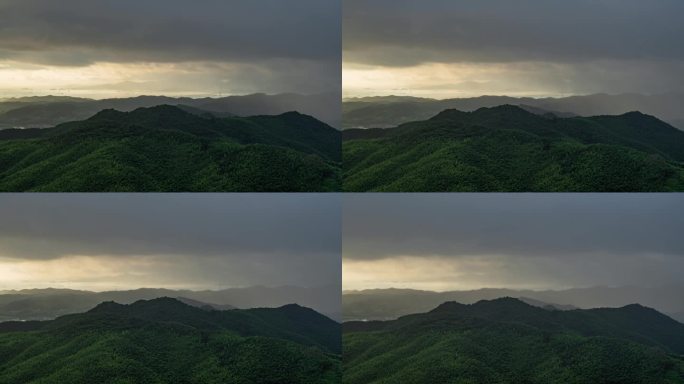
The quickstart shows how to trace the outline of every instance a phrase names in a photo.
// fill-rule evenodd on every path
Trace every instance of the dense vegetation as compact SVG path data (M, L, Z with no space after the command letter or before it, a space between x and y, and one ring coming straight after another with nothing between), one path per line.
M62 124L54 128L25 130L15 129L0 131L0 191L333 191L339 189L340 136L339 131L309 116L291 112L276 116L266 116L218 118L202 116L172 106L158 106L125 113L107 109L84 121Z
M343 383L470 383L537 383L541 384L558 383L594 384L611 383L684 383L684 325L648 308L636 305L613 309L559 311L537 308L515 299L505 298L468 305L449 302L428 313L408 316L389 322L348 322L343 325Z
M408 123L393 129L345 130L343 134L343 189L347 191L684 191L684 133L653 117L634 112L616 116L558 118L552 115L539 116L515 106L505 105L493 108L483 108L471 113L447 110L426 121Z
M84 314L65 316L52 321L20 323L0 323L0 384L25 383L202 383L339 383L340 325L310 309L293 305L272 309L216 311L191 307L173 299L156 299L124 306L109 301Z

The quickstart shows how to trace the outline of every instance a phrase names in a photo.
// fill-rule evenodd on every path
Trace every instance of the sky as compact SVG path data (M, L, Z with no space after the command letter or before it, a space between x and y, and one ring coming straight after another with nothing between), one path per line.
M221 96L259 92L268 93L290 92L308 94L340 91L341 81L341 9L340 0L201 0L190 2L182 0L0 0L0 98L49 94L99 98L136 96L142 94L162 94L172 96Z
M684 237L680 234L684 224L684 198L677 194L345 194L343 204L343 289L348 290L379 288L407 288L439 291L489 288L533 289L537 290L626 285L649 287L684 283Z
M99 291L132 289L144 287L202 290L262 285L274 287L286 285L309 287L340 284L341 204L340 194L236 194L5 194L0 201L0 290L53 287Z
M681 0L477 0L345 0L343 12L343 93L345 97L373 96L393 94L441 98L492 95L551 97L600 93L633 93L656 94L684 91L684 25L681 21L684 5Z

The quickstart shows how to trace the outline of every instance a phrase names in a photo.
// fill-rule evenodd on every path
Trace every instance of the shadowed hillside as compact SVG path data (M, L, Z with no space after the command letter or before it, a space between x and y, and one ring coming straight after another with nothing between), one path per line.
M123 382L148 383L210 382L291 383L328 383L339 382L340 325L310 309L293 304L277 308L221 311L192 307L174 299L161 298L127 305L106 302L83 314L64 316L52 321L25 323L0 323L0 383L34 382L53 383L119 383Z
M504 298L468 305L451 302L444 303L427 313L404 316L396 320L383 322L348 322L343 324L344 368L343 383L373 383L390 382L413 383L445 382L495 383L684 383L684 326L652 309L635 304L619 308L559 311L533 307L517 299Z
M343 134L343 182L345 191L627 191L684 191L684 133L653 117L635 111L617 116L573 117L540 116L515 106L504 105L492 108L481 108L474 112L446 110L425 121L408 123L392 129L346 130Z
M309 116L291 112L275 116L265 116L217 118L212 116L201 116L173 106L157 106L126 113L113 110L103 110L87 120L62 124L54 128L27 130L12 129L0 131L0 190L7 191L327 191L339 189L338 170L340 159L340 136L339 131Z

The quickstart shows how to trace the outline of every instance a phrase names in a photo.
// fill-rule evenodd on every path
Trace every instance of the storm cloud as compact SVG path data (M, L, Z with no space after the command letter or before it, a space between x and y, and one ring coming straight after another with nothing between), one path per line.
M684 219L679 213L684 209L684 199L679 195L655 194L392 194L373 195L345 195L343 221L343 254L345 266L345 289L354 289L360 286L347 283L347 273L364 280L362 287L406 286L412 282L423 288L458 288L505 287L552 288L603 285L682 283L681 271L684 266L684 242L681 235ZM404 274L409 281L401 282ZM377 272L374 282L373 267Z
M197 81L208 83L212 80L219 83L230 78L250 79L256 83L250 88L241 84L240 91L263 92L333 92L339 89L341 51L340 0L299 0L291 1L269 0L241 0L237 1L207 0L192 2L181 0L104 0L100 1L68 0L56 2L49 0L5 0L0 3L0 62L0 68L30 70L50 69L57 72L72 67L86 68L106 63L126 65L157 64L167 71L172 63L176 68L165 75L165 81L172 82L176 76L183 80L188 79L188 73L202 72L206 75ZM113 72L110 79L104 78L92 85L134 80ZM233 89L226 85L221 91L231 93ZM60 88L70 89L69 84L59 83ZM206 93L217 92L216 87L211 87ZM258 81L265 76L269 82ZM142 77L139 70L135 75ZM144 77L139 81L149 81Z
M91 194L63 195L7 195L0 199L0 260L7 275L0 279L7 285L13 270L46 272L48 278L63 285L70 282L82 285L94 277L116 280L107 282L117 288L121 282L133 287L156 285L205 288L256 285L276 286L289 284L303 286L330 285L340 282L340 196L335 194L324 195L308 194L119 194L113 195ZM73 274L85 264L95 271L91 276ZM21 274L16 280L29 278Z
M378 89L376 93L406 90L419 95L431 95L425 88L454 83L452 96L503 93L553 96L570 94L639 92L646 93L684 92L684 46L680 43L684 35L684 27L679 18L684 12L684 3L676 0L658 0L646 2L637 0L582 0L576 1L548 0L524 0L520 1L492 0L475 1L455 0L398 1L382 0L372 1L350 0L344 2L343 21L343 43L345 70L366 71L372 79L370 70L381 68L388 72L409 68L426 71L435 71L433 64L451 64L467 74L471 81L492 83L486 90L455 86L467 79L443 77L435 78L433 84L426 80L424 86L409 81L412 77L404 71L401 77L409 83L404 85L399 81L396 89ZM348 89L345 73L345 93L351 95L372 89L372 82L357 84L360 73L349 80L353 89ZM474 66L488 72L485 77L472 74ZM622 83L615 81L616 74L622 79ZM527 88L518 83L528 83ZM438 89L432 95L439 95Z

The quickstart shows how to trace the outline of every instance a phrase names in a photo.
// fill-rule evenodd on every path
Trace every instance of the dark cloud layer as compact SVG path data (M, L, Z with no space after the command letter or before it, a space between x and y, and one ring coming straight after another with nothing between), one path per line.
M346 0L344 4L344 48L352 55L350 59L385 65L411 65L426 61L493 61L498 62L534 60L562 61L603 60L630 60L653 59L666 61L684 59L684 45L680 44L684 31L681 16L684 12L684 3L677 0L581 0L575 1L553 0L481 0L477 1L455 0L430 0L424 1L402 0Z
M639 255L650 254L671 255L684 258L684 242L680 233L684 225L684 199L678 195L648 194L644 195L584 194L423 194L417 195L384 194L380 195L355 195L346 197L344 203L344 258L357 259L378 259L400 255L457 257L483 255L506 255L524 257L573 258L580 254L599 255Z
M684 5L681 0L515 0L421 0L345 0L343 12L343 44L345 69L350 71L345 79L345 93L350 96L382 95L390 93L411 94L438 98L490 94L517 94L537 97L600 93L634 93L655 94L684 91L684 25L681 21ZM392 86L377 81L381 70ZM451 74L441 73L445 66L451 66ZM445 92L444 86L453 93Z
M258 92L274 93L289 92L308 93L339 92L341 80L341 0L196 0L2 0L0 4L0 65L0 69L43 69L86 68L93 65L114 63L124 65L153 64L146 70L159 73L157 77L143 71L138 79L123 79L127 81L148 81L152 78L169 84L167 88L193 95L197 93L214 94L217 90L234 94ZM125 68L99 75L90 85L109 90L106 85L119 80ZM45 80L45 89L29 89L34 94L54 93L52 81L63 78ZM76 82L72 84L61 84L56 88L83 90L84 85ZM160 84L142 93L159 93ZM176 83L197 82L179 90ZM165 64L163 68L154 68L158 64ZM15 88L6 92L20 92Z
M184 0L104 0L100 1L82 0L4 0L0 6L0 47L7 52L34 54L36 59L43 53L42 59L56 63L80 64L95 60L181 61L186 60L208 61L215 60L244 61L282 58L318 60L336 60L339 56L339 4L332 0L300 0L292 1L270 0L203 0L191 2ZM61 55L62 50L81 49L79 54Z
M680 272L684 267L684 241L680 233L684 225L684 198L676 194L365 194L361 195L345 195L343 210L343 258L349 265L349 287L360 288L397 286L442 289L496 287L519 287L552 289L604 285L641 285L680 284L684 281ZM378 278L368 277L374 267Z
M75 255L109 258L133 258L153 256L153 260L178 262L179 268L170 271L167 265L164 273L173 273L187 280L186 272L198 285L204 282L216 284L222 279L239 280L244 284L288 284L301 285L332 284L340 281L340 212L341 196L334 194L119 194L114 195L100 194L28 195L4 195L0 201L0 257L18 260L49 260Z

